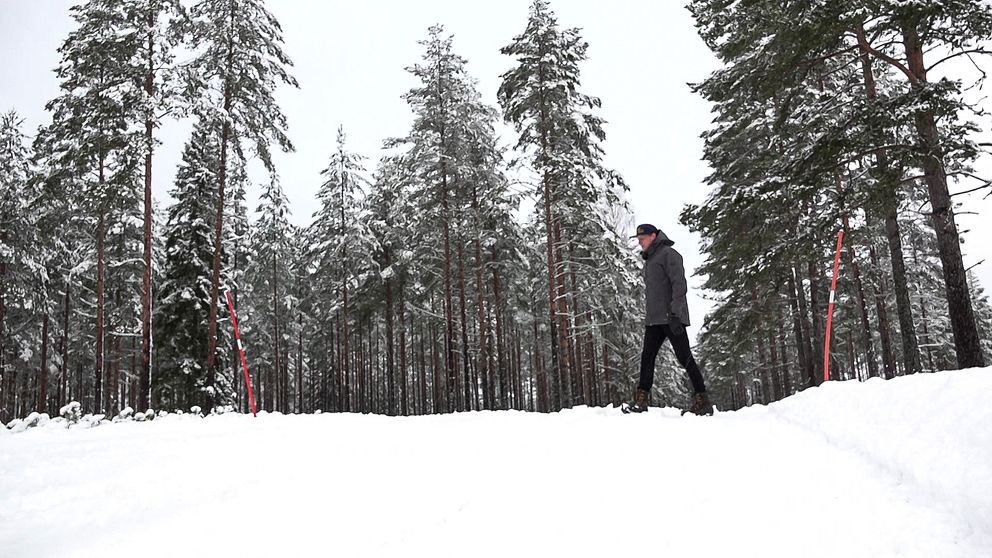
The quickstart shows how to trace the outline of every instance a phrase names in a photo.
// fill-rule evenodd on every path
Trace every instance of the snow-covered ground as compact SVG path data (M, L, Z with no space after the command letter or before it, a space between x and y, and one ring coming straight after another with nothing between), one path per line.
M15 434L0 428L0 556L5 558L133 555L142 557L241 556L523 556L944 557L992 557L992 368L855 383L831 383L775 404L707 418L680 417L675 409L658 409L644 415L620 415L616 410L580 408L550 415L495 412L404 418L353 415L168 417L148 423L122 423L67 429L54 423Z

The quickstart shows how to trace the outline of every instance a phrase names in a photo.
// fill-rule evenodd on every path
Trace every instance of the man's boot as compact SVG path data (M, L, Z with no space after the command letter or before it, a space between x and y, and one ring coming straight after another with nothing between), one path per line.
M707 415L712 416L714 412L714 408L710 401L706 392L702 392L693 394L692 404L689 409L682 411L682 416L689 412L700 416Z
M647 403L648 399L648 391L638 388L635 390L633 403L622 407L622 411L625 413L641 413L647 411L648 407Z

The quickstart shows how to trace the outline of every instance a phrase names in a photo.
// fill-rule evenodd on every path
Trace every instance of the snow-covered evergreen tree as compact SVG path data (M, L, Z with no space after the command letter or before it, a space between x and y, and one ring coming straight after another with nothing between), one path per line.
M311 281L313 298L312 307L320 318L317 325L319 336L336 335L341 343L343 355L348 355L351 338L351 309L354 292L374 266L372 258L376 244L369 230L364 201L369 184L362 156L348 150L343 126L338 128L337 149L331 156L327 166L321 173L326 179L318 191L317 197L320 207L315 213L306 234L309 241L309 267L312 271ZM352 372L347 357L340 362L340 378L333 384L339 388L336 409L350 411L357 402L352 389ZM320 342L325 348L330 341L320 337Z
M220 130L220 146L217 175L218 185L210 307L208 320L207 381L209 387L215 384L218 306L220 297L226 187L230 170L229 149L242 161L254 155L271 174L276 174L271 155L273 148L292 152L293 146L286 134L287 121L274 98L274 91L279 84L299 86L286 69L293 64L282 48L282 30L277 20L265 7L263 0L200 0L190 10L193 23L189 39L195 47L195 57L189 66L188 89L197 111Z
M11 111L0 115L0 391L0 420L5 421L14 418L18 411L27 412L25 402L20 400L24 391L19 392L18 371L25 385L29 382L26 365L34 362L33 358L24 359L40 348L32 342L38 333L34 326L41 319L38 313L46 311L48 277L45 268L46 260L37 237L37 212L33 206L38 202L39 194L31 172L30 153L26 137L21 129L23 122L16 112Z
M287 199L279 181L273 176L261 195L256 211L257 219L252 229L251 238L253 258L246 277L252 286L251 299L253 322L253 368L257 371L260 408L285 412L288 408L288 342L295 341L296 301L293 293L294 285L292 267L295 257L293 252L296 230L288 221L290 212Z
M517 65L504 74L499 94L505 120L513 124L520 136L517 146L531 161L539 181L536 189L537 207L544 230L544 243L550 340L551 372L559 386L554 392L556 405L566 406L599 397L589 389L594 385L588 343L589 306L593 298L578 295L589 287L595 292L601 285L602 257L608 257L614 272L621 268L624 249L615 230L608 223L604 209L623 204L624 183L619 175L604 167L601 143L605 138L602 119L594 113L602 101L580 91L580 63L586 59L588 46L577 28L561 28L547 0L536 0L531 4L527 28L500 52L515 58ZM628 292L622 298L608 303L630 309L635 303Z
M164 227L165 253L162 282L159 286L156 331L158 350L158 363L153 402L154 406L184 409L203 402L196 392L206 387L207 320L210 302L210 284L213 255L213 218L216 213L217 183L216 178L218 146L217 131L201 120L195 127L185 150L170 195L176 202L168 208L168 216Z

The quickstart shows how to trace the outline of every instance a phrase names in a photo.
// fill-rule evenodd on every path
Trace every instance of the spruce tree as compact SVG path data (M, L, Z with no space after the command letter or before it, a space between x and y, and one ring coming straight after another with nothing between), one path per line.
M212 226L217 195L216 162L218 143L216 130L202 120L197 123L187 144L170 195L176 202L168 208L168 216L164 227L165 257L162 282L159 286L156 335L159 340L157 375L155 379L156 393L163 394L154 404L174 403L177 408L187 408L200 402L197 392L206 387L207 321L210 304L210 285L213 250Z

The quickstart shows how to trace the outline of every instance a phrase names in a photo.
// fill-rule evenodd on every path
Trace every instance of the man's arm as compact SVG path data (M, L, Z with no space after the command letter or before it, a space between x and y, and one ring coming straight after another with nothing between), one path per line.
M672 289L672 298L670 311L680 317L688 316L687 301L687 283L684 270L682 255L673 248L669 248L665 264L667 273Z

